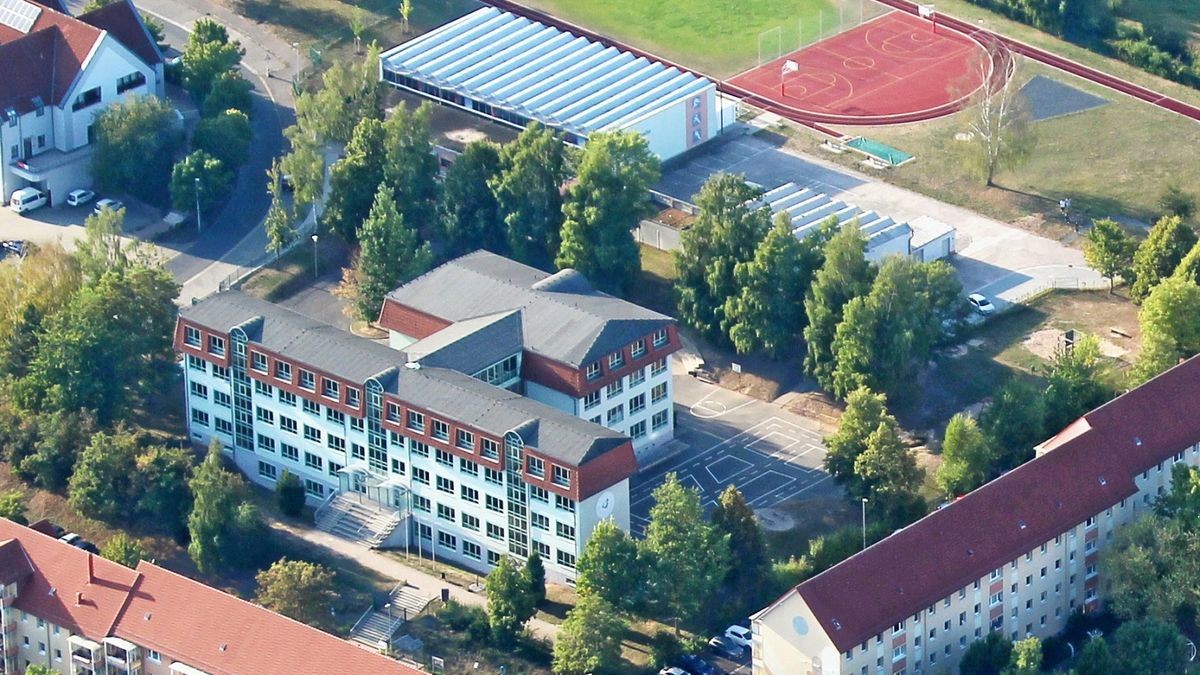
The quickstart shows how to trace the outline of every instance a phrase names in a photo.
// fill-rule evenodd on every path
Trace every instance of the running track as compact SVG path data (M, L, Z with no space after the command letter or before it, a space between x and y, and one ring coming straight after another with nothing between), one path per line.
M1197 121L1200 121L1200 108L1166 96L1152 90L1002 35L983 30L965 21L938 13L937 22L971 37L998 40L1013 52ZM744 99L762 109L798 123L835 138L840 138L844 135L829 128L827 124L853 125L862 122L851 116L816 115L794 109L722 81L717 82L721 91ZM509 12L630 52L703 77L708 75L612 39L540 11L532 9L511 0L483 0L488 4ZM908 0L878 0L883 4L911 14L918 14L918 5ZM946 111L932 111L927 115L894 120L894 123L920 121L944 115Z

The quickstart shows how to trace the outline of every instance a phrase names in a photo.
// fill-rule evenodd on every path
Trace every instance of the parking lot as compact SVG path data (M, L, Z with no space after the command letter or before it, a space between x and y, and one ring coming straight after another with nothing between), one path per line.
M652 492L669 472L676 473L681 483L699 490L706 513L711 512L723 490L731 484L738 488L753 509L765 508L802 496L828 481L829 476L821 469L824 453L820 434L787 418L779 408L729 391L713 388L678 415L677 437L690 447L677 456L638 475L631 486L631 526L640 535L644 530L653 501Z

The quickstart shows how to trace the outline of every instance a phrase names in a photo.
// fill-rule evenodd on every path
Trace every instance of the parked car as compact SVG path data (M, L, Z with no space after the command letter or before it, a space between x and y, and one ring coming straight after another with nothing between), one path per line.
M10 209L17 213L23 213L31 211L46 205L48 202L48 194L34 187L26 187L13 192L10 198L9 205Z
M729 641L742 647L749 648L752 640L752 634L749 628L738 625L732 625L725 630L724 637Z
M75 542L82 540L82 537L76 533L71 532L63 535L59 537L59 540L63 542L71 545L75 545Z
M78 206L83 205L89 202L95 197L95 193L91 190L83 189L77 189L71 191L68 195L67 200L67 204L71 206Z
M995 305L986 297L979 293L973 293L967 296L968 302L975 311L982 315L987 316L995 313L996 309Z
M687 654L680 658L680 665L693 675L718 675L718 669L706 661L698 655L692 654Z
M658 675L691 675L686 671L677 667L665 667L658 671Z
M120 210L126 206L119 200L107 198L104 198L97 201L93 212L98 215L106 208L115 211Z
M24 257L26 251L25 242L20 240L8 240L4 241L0 241L0 260L10 255L14 255L18 257Z
M745 652L742 647L727 640L723 636L718 636L710 639L708 644L711 651L721 657L735 661L740 661Z

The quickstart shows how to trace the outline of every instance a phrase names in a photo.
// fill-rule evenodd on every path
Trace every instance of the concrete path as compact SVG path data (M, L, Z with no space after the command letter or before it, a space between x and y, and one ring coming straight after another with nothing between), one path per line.
M451 599L464 605L486 607L486 597L481 593L474 593L416 568L404 564L401 560L319 530L298 527L272 519L269 524L275 529L280 530L353 560L361 565L397 582L405 582L413 593L422 596L440 598L441 590L448 587ZM553 641L558 633L560 626L535 618L527 622L527 627L534 636Z

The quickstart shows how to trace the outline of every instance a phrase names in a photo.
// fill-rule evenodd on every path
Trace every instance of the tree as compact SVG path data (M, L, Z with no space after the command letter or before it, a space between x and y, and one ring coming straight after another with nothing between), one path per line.
M213 82L209 93L203 103L203 117L208 118L219 116L229 110L236 110L242 112L248 117L252 117L253 99L252 94L253 84L245 78L236 70L229 70L218 75Z
M246 113L238 110L230 109L200 120L196 126L192 140L192 149L203 151L220 161L222 165L232 172L246 162L249 156L249 148L253 133L249 118Z
M1179 216L1164 216L1157 221L1150 231L1147 237L1138 247L1134 255L1132 271L1134 280L1129 292L1136 301L1143 301L1161 280L1172 275L1188 252L1197 242L1197 235L1191 228L1185 225Z
M96 429L95 417L85 410L53 410L46 414L40 415L35 424L36 436L29 454L19 458L15 452L9 457L17 467L19 475L41 487L51 490L60 490L68 484L80 454Z
M306 498L305 489L297 475L285 469L276 485L276 492L277 500L280 510L286 515L294 518L300 515L305 505Z
M36 354L40 341L44 318L36 304L26 303L21 314L11 326L11 332L6 339L0 341L0 378L21 378L27 374L29 363Z
M1183 191L1177 184L1171 184L1166 187L1159 200L1159 206L1164 216L1176 216L1184 220L1190 220L1196 211L1196 195Z
M1133 374L1137 381L1144 382L1178 363L1182 359L1200 352L1200 284L1180 276L1173 276L1165 279L1155 287L1144 301L1138 315L1143 343Z
M172 170L170 188L172 204L175 209L186 212L196 207L197 199L201 211L208 212L216 206L223 203L231 190L233 177L232 172L218 159L201 150L196 150L175 165Z
M1072 671L1073 675L1111 675L1119 670L1106 641L1100 638L1095 638L1087 640L1083 647Z
M264 226L267 237L267 250L273 253L276 258L297 238L298 232L293 219L293 215L284 205L282 199L282 175L278 161L271 168L268 172L269 179L268 190L271 196L271 202L264 222Z
M1003 78L992 77L993 63L1016 64L1015 59L1007 51L1007 47L999 41L989 41L984 50L977 60L971 76L972 86L976 83L983 83L969 98L965 107L969 112L966 125L971 140L964 144L966 166L989 187L994 186L994 179L998 170L1018 166L1031 155L1037 141L1032 125L1027 101L1020 89L1021 80L1014 72Z
M101 549L101 556L107 559L129 568L136 568L139 562L147 557L147 552L138 541L123 532L116 532Z
M626 622L612 605L598 596L584 595L568 613L553 647L553 672L564 675L578 675L621 672L621 641L626 629Z
M981 640L973 641L960 662L959 671L961 675L1000 675L1011 660L1013 648L1012 643L996 631L991 631Z
M824 250L824 262L816 274L804 304L808 324L803 331L807 349L803 368L823 389L832 390L834 383L834 371L837 365L833 349L838 326L842 321L844 308L852 300L869 292L875 269L865 258L866 242L861 233L853 223L848 223L830 239Z
M921 487L924 471L917 467L915 459L902 442L897 427L882 421L877 428L867 437L864 450L855 460L854 467L863 495L886 514L887 522L902 526L923 515L924 504L918 494Z
M47 666L35 663L29 663L24 671L25 675L56 675L58 672Z
M511 557L505 556L485 579L488 621L495 640L502 645L511 645L525 624L535 613L534 599L530 591L528 582L518 565Z
M1114 636L1112 651L1119 668L1119 672L1130 673L1179 673L1183 671L1187 661L1187 649L1186 640L1173 623L1154 619L1143 619L1125 623L1118 628Z
M753 206L761 192L749 185L742 176L721 173L708 177L695 200L700 213L693 225L681 234L680 247L674 254L677 274L675 285L680 318L711 341L726 341L737 318L725 316L729 299L739 296L740 290L735 271L739 263L748 263L754 260L759 245L770 228L770 210L764 206Z
M1187 616L1195 616L1200 607L1200 581L1194 571L1195 561L1200 554L1200 544L1194 538L1194 523L1183 519L1151 514L1120 529L1112 546L1101 555L1100 564L1104 594L1113 611L1119 616L1126 619L1147 618L1171 622Z
M1116 276L1129 277L1136 244L1118 223L1110 219L1099 219L1094 222L1092 227L1088 232L1083 246L1085 259L1088 264L1110 280L1110 294L1113 290Z
M736 589L739 595L754 595L766 579L770 564L765 537L761 526L741 492L733 485L728 485L721 494L712 515L712 523L717 533L728 538L729 546L729 565L724 581L727 588Z
M848 493L855 498L867 497L866 492L855 470L855 466L860 455L866 450L869 437L882 426L898 431L899 425L886 408L886 395L874 393L865 388L860 388L846 396L846 407L834 434L823 439L827 450L823 463L826 470L836 482L846 487Z
M560 269L573 268L588 277L599 289L612 292L625 292L636 280L640 265L640 255L632 231L652 209L648 201L648 190L660 175L659 159L650 151L648 141L641 133L629 131L596 132L589 137L583 152L574 184L569 188L563 208L565 217L561 234L562 240L555 263Z
M355 7L352 11L348 25L354 38L355 44L355 54L361 53L361 39L366 29L366 16L361 7Z
M1155 512L1166 518L1177 519L1186 524L1197 522L1200 518L1200 469L1180 463L1172 466L1172 478L1171 491L1160 496L1154 504Z
M1095 335L1084 335L1076 340L1071 348L1060 347L1056 350L1052 362L1045 395L1046 409L1046 428L1056 433L1079 417L1109 400L1113 394L1097 377L1099 365L1099 342Z
M346 142L350 139L356 126L366 119L381 120L381 85L378 72L378 67L381 49L373 42L362 61L350 60L339 60L331 63L322 75L322 85L316 92L302 92L296 99L296 111L297 123L306 132L326 141ZM376 146L375 150L384 150L383 146Z
M97 433L81 454L69 482L68 493L71 506L82 514L107 522L126 521L132 517L136 508L138 487L137 470L137 458L140 450L137 435L121 428L112 433Z
M92 174L99 188L108 192L127 192L142 200L158 205L166 204L172 163L183 142L183 136L175 117L175 110L164 100L151 96L130 98L115 102L99 113L94 124L96 135L92 157Z
M735 264L734 276L741 292L727 300L724 313L730 326L729 338L739 353L746 353L760 349L778 359L795 347L805 324L804 297L821 262L821 249L827 240L814 234L799 240L793 233L791 221L787 213L776 215L774 225L759 244L752 260ZM832 228L823 229L832 236Z
M523 571L525 577L528 584L529 590L535 606L539 605L546 600L546 586L545 569L540 554L535 550L527 559Z
M952 497L970 492L987 481L992 469L993 457L987 441L974 418L960 413L951 418L946 429L942 449L943 461L937 472L936 479L939 487Z
M534 121L512 142L505 145L501 151L502 171L489 182L498 202L505 225L509 249L517 260L534 265L545 265L554 259L558 252L563 215L561 187L568 174L568 152L561 135Z
M40 317L38 329L26 324L26 329L41 332L40 324L63 309L81 286L82 280L78 259L64 250L57 242L38 246L28 253L19 265L0 265L0 345L11 338L28 306L32 306ZM28 362L21 364L22 371L26 369Z
M126 248L121 238L126 209L123 207L116 210L105 208L98 213L89 214L85 220L85 237L76 242L76 257L79 262L81 272L90 281L95 282L107 271L124 267L129 264Z
M1012 645L1011 661L1008 668L1004 671L1006 675L1040 675L1043 657L1042 644L1040 639L1035 636L1031 636L1016 642Z
M384 180L385 153L379 151L387 140L383 124L380 120L365 117L354 129L343 158L332 165L330 179L330 187L324 213L324 223L350 241L357 241L359 228L369 212L376 194ZM287 161L285 157L284 166L287 171Z
M581 596L595 595L602 598L615 607L629 612L636 604L638 600L635 591L644 577L636 542L609 517L596 524L577 562L576 588Z
M438 209L441 232L450 255L458 255L477 249L483 249L502 254L508 247L496 197L488 183L494 181L501 171L500 146L493 141L483 140L469 143L446 172Z
M841 398L862 386L894 393L904 384L912 381L916 364L927 359L942 330L942 323L960 296L961 288L952 269L945 262L918 263L905 256L888 256L874 279L868 294L850 299L830 346L835 364L832 379L832 392Z
M309 562L282 558L256 575L257 589L255 599L262 606L305 624L328 630L332 629L330 609L337 602L339 594L333 571L321 565Z
M402 31L407 34L409 31L409 20L413 9L412 0L401 0L399 10L402 20Z
M680 621L689 622L697 618L706 598L710 596L726 575L729 552L728 539L704 521L698 490L681 486L675 473L668 473L664 482L653 491L654 504L651 508L645 538L640 545L653 566L653 577L657 582L652 593L673 618L677 637Z
M1044 438L1045 420L1045 403L1042 393L1022 379L1014 378L1003 385L980 415L979 425L995 453L994 472L998 473L1013 469L1033 457L1033 446Z
M352 267L345 270L339 295L351 300L357 317L363 320L370 320L376 317L387 293L428 270L432 263L432 253L428 243L420 243L416 232L405 224L388 187L380 185L375 201L360 233L360 251Z
M436 211L440 187L437 181L439 170L438 160L434 152L430 122L433 110L432 103L426 102L411 111L404 105L397 106L384 123L385 147L384 180L393 191L398 208L408 225L419 232L430 234L436 230Z
M288 176L293 195L293 209L296 214L302 215L319 200L324 190L325 170L324 157L322 149L313 134L296 125L291 125L284 130L284 135L289 141L291 150L280 158L278 166L281 174Z
M194 500L194 506L188 518L189 543L188 552L200 571L206 573L223 568L244 566L251 561L260 544L254 540L264 534L252 506L246 503L248 495L245 483L241 476L223 468L220 443L214 440L205 459L199 466L189 484Z
M209 17L202 17L195 22L187 44L183 51L183 78L185 86L197 102L202 104L212 89L214 83L220 75L235 69L241 61L244 51L236 41L230 42L228 33L224 26Z
M20 490L9 490L0 493L0 518L5 518L22 525L27 524L26 514L27 506L24 496Z
M152 445L141 452L137 458L137 513L173 535L177 541L185 541L188 514L192 511L193 501L188 485L193 469L193 458L190 452L181 448L161 445Z

